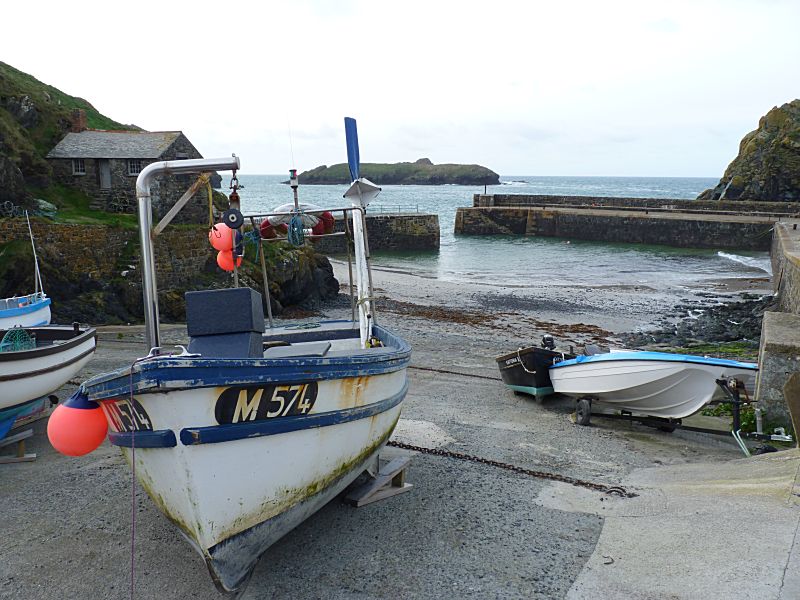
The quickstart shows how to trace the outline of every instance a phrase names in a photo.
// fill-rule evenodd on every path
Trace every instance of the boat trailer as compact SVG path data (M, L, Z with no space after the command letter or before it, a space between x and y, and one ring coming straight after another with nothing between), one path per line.
M741 432L741 406L752 404L747 393L743 382L735 378L716 378L716 383L725 395L725 399L713 401L708 404L730 404L733 418L732 428L730 432L722 430L683 425L681 419L673 419L634 414L628 411L621 411L617 413L605 413L591 412L592 397L586 396L578 399L576 403L576 422L581 425L589 425L590 416L636 422L670 433L677 429L715 435L731 435L746 457L751 456L751 452L745 443L743 438L764 441L771 441L794 442L793 437L787 434L783 427L775 428L772 434L764 433L761 416L760 409L756 409L756 432ZM771 446L762 446L755 453L761 453L775 451ZM745 400L741 399L742 391L745 395Z

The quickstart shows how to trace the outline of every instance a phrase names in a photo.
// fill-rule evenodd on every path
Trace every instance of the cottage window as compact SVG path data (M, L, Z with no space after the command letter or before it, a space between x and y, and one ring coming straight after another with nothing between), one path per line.
M178 152L180 153L176 153L176 160L185 160L189 158L188 154L186 153L182 153Z
M72 159L72 171L73 175L86 175L85 164L84 159Z
M127 169L128 175L138 175L141 171L143 167L141 159L127 159Z

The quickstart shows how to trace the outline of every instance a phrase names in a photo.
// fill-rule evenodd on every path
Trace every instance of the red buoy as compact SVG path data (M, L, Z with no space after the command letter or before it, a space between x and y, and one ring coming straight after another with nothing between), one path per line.
M100 446L107 434L108 426L107 421L102 409L98 403L88 400L86 393L79 389L64 403L56 407L49 419L47 427L48 438L52 446L59 452L68 456L83 456L93 451Z
M217 262L218 266L224 270L229 272L234 270L233 254L231 250L225 251L220 251L217 256ZM236 267L241 266L242 260L242 256L236 256Z
M260 225L260 237L263 239L274 239L277 235L274 228L267 218Z
M209 232L209 241L214 249L221 251L231 251L233 244L233 230L224 223L218 223L213 226Z

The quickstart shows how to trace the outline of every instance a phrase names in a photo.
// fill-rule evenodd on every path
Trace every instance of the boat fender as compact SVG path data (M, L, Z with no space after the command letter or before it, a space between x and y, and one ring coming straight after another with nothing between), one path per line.
M221 251L230 251L233 246L233 230L224 223L218 223L213 226L209 232L209 241L214 249Z
M52 446L59 452L68 456L83 456L97 449L106 437L108 429L107 420L100 405L96 402L89 400L83 389L79 388L67 401L55 408L48 421L47 430L48 438Z
M231 250L217 252L217 262L218 266L225 271L230 272L234 270L234 256ZM242 263L242 256L236 256L236 267L240 267Z
M314 235L318 235L329 234L333 232L335 223L333 215L328 210L320 215L320 221L312 227L311 232Z

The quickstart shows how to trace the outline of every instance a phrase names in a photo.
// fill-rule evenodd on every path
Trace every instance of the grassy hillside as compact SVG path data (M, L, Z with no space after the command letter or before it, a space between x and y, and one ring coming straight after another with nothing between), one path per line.
M499 184L499 176L488 168L478 165L440 164L435 166L429 159L420 159L413 163L405 162L391 164L365 163L361 164L361 175L380 185L434 185L449 184L472 185ZM299 174L299 184L350 184L349 167L343 163L330 166L322 166Z
M5 186L5 198L20 205L33 192L51 187L51 170L45 159L46 154L58 143L70 128L73 109L81 109L85 111L89 128L118 130L131 128L101 114L87 100L69 95L5 63L0 62L0 180Z

